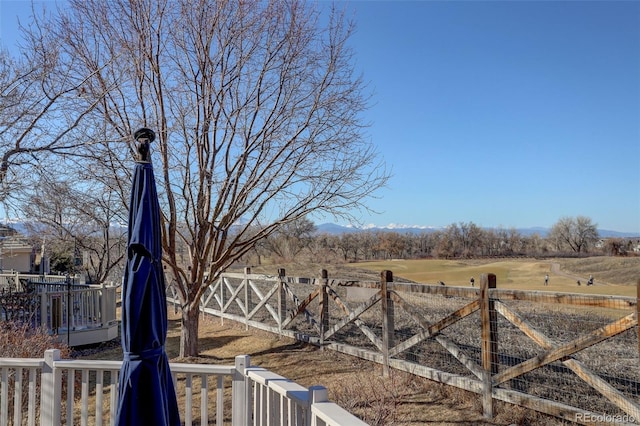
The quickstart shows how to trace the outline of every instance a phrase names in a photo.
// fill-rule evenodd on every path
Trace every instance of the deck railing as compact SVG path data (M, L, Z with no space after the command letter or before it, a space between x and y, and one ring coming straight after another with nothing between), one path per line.
M2 273L0 277L0 320L19 320L40 327L53 335L58 335L60 340L71 346L75 346L98 343L116 338L118 331L118 323L116 315L117 292L118 286L111 284L88 285L81 283L79 277L48 275L44 276L13 273Z
M63 334L70 330L94 329L104 327L117 321L116 312L116 286L91 285L84 288L50 289L38 293L40 300L40 326L44 329Z
M81 287L88 286L80 275L51 275L47 274L43 275L39 274L22 273L14 271L0 271L0 292L27 292L31 288L38 289L38 286L45 285L63 284L65 289L69 280L72 287Z
M243 355L235 357L235 365L219 365L176 363L170 364L180 408L180 416L184 425L207 424L242 426L250 425L333 426L357 426L366 424L339 406L329 401L325 387L315 386L308 389L268 370L250 365L250 356ZM61 359L59 350L47 350L42 359L0 358L0 426L17 425L62 425L115 424L118 395L118 377L122 361L81 360Z

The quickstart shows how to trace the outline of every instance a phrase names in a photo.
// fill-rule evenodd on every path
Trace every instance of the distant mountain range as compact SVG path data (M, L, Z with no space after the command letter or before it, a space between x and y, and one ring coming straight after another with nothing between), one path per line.
M362 227L344 226L331 223L323 223L316 226L317 232L334 235L338 235L346 233L354 233L366 231L396 232L403 234L409 233L414 234L430 233L447 229L443 227L432 227L412 225L402 225L392 224L385 226L378 226L370 225ZM598 234L604 238L633 238L640 237L640 233L632 233L598 229ZM534 227L530 228L519 228L515 230L523 236L530 236L536 234L546 238L550 230L549 228L539 227ZM487 230L492 228L482 228Z

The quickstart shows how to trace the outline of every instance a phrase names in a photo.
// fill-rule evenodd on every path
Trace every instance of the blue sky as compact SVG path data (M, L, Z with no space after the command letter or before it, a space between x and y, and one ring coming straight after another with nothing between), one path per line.
M640 1L356 1L339 3L355 21L358 29L351 40L356 70L362 73L373 95L372 106L362 118L371 124L366 133L394 174L387 185L369 205L380 214L358 216L362 224L443 226L467 221L483 227L550 227L562 217L588 216L601 229L640 233ZM0 0L0 36L5 45L15 38L15 13L28 17L29 1Z
M358 26L352 43L358 68L374 92L374 105L365 117L372 123L368 135L393 170L393 177L371 206L383 214L361 217L364 223L442 226L465 221L488 227L550 227L562 217L588 216L602 229L640 233L640 2L561 2L481 1L475 2L361 1L345 3Z

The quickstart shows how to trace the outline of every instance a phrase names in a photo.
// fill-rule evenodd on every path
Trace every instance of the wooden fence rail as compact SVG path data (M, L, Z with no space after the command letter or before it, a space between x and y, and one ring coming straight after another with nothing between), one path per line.
M332 349L381 364L385 375L393 368L473 392L481 397L484 414L487 418L494 416L494 401L498 400L523 406L576 423L592 424L594 418L601 422L637 424L640 419L640 379L638 375L639 344L636 332L638 324L638 298L614 296L497 289L496 275L486 274L481 277L479 288L394 282L392 271L383 271L378 282L331 278L323 270L319 278L289 278L282 269L274 276L253 274L248 267L244 273L225 273L208 289L201 301L201 310L205 313L268 331ZM169 301L179 303L174 292ZM587 401L579 401L583 393L588 396ZM607 360L604 366L599 360L602 356ZM623 367L631 361L633 369ZM581 385L586 391L577 391Z

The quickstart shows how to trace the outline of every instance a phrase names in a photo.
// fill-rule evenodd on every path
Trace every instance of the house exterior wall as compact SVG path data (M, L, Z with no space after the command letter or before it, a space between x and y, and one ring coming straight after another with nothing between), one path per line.
M7 271L14 271L26 273L33 272L33 268L35 256L33 247L22 241L11 239L10 237L3 240L0 244L0 270Z
M30 253L26 254L24 253L20 253L8 258L5 257L2 261L3 270L11 270L24 273L31 272L31 260Z

